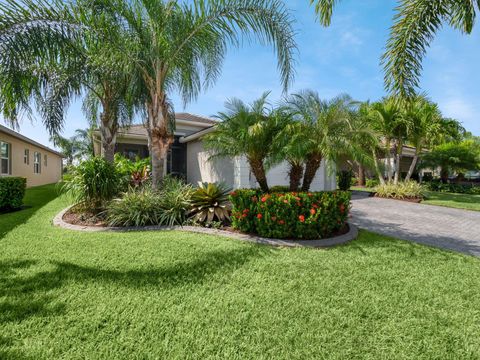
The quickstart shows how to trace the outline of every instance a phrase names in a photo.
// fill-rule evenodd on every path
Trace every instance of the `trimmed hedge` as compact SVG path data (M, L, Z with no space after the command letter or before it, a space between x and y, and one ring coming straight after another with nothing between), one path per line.
M275 193L265 194L257 190L238 190L231 193L230 200L233 206L232 211L232 224L234 228L247 233L257 234L263 237L284 239L288 238L295 239L319 239L329 237L343 228L346 224L350 207L350 193L345 191L327 192L311 192L305 193L301 192Z
M447 183L445 184L439 181L432 181L428 182L424 182L429 190L439 192L457 193L462 194L480 195L480 186L474 185L467 185L451 183Z
M25 194L26 186L26 178L18 177L0 177L0 210L11 210L20 208L23 204L23 199Z

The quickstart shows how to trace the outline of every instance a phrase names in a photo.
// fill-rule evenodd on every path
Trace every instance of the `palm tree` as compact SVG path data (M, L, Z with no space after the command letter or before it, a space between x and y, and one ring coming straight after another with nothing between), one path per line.
M112 18L97 16L98 7L92 6L91 2L64 3L60 1L45 2L41 1L13 1L0 5L0 50L0 107L6 120L16 126L18 119L18 114L23 112L32 113L31 100L33 98L45 125L53 137L62 130L66 109L71 101L86 92L83 103L84 111L88 117L98 116L102 142L102 154L109 161L113 161L116 133L120 124L129 123L133 116L133 104L129 99L130 76L112 61L108 50L108 44L118 40L119 30Z
M180 93L185 104L195 99L203 88L213 84L219 78L222 63L229 45L241 46L241 36L247 36L249 40L257 38L262 44L272 45L278 57L278 66L285 90L292 80L294 57L296 46L293 36L292 21L290 14L280 0L199 0L189 4L182 4L177 1L149 0L115 1L110 0L111 8L120 24L124 27L124 35L112 52L124 60L124 66L130 69L140 99L145 106L145 125L147 129L151 154L153 186L158 186L164 172L164 159L173 140L175 121L169 96L176 91Z
M269 190L266 173L269 164L268 161L273 155L274 151L273 140L275 136L284 126L284 119L280 116L275 116L268 104L267 98L270 93L266 92L258 99L249 105L238 99L232 99L226 103L226 111L218 114L217 117L221 120L216 127L215 131L205 136L204 141L205 148L213 151L213 157L230 157L245 156L249 164L250 168L258 183L262 191L268 192Z
M344 95L339 96L329 101L325 101L321 100L317 93L310 90L306 90L296 94L291 95L287 101L287 105L296 120L302 124L301 129L301 135L303 139L300 150L303 152L305 167L301 189L305 192L309 190L323 159L335 163L340 155L349 155L357 159L361 158L364 154L359 145L352 141L354 137L352 133L350 124L352 99L348 96Z
M402 112L398 102L392 98L387 98L380 102L372 103L371 110L372 128L383 137L382 141L384 145L383 151L387 161L387 175L388 181L391 181L393 176L391 164L392 164L392 141L395 145L395 157L396 169L395 173L399 174L399 167L402 148L402 141L404 126L398 126L402 121Z
M394 21L382 60L384 66L386 87L394 95L403 98L414 98L419 84L422 67L422 61L430 44L438 31L445 23L464 33L471 34L479 6L478 2L470 0L402 0L396 9ZM319 16L321 24L329 27L334 7L341 1L337 0L310 0L310 3L315 3L315 10Z

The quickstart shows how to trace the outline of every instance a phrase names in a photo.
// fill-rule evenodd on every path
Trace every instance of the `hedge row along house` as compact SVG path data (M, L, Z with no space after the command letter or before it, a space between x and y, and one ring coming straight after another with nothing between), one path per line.
M27 187L39 186L47 184L56 183L62 178L62 161L64 155L20 134L0 124L0 177L10 176L19 177L23 177L27 179Z
M209 151L205 150L202 139L204 135L215 131L216 120L187 113L176 113L176 127L174 141L165 162L165 173L180 177L195 185L199 182L221 182L233 189L250 188L256 188L258 185L245 158L241 157L212 159ZM131 159L148 157L149 153L147 131L143 125L133 125L120 129L117 134L115 152ZM312 191L332 190L336 188L335 171L327 171L327 166L323 163L314 180L311 187ZM287 163L282 163L268 170L267 179L270 186L282 185L286 187L289 183ZM101 133L97 130L94 134L94 149L96 156L101 154Z

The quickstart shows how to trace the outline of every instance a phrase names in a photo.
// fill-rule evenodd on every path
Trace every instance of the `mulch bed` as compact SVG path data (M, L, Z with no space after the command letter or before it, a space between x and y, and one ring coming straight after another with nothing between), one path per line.
M65 222L74 225L87 226L104 227L108 226L104 219L101 215L82 211L78 208L72 207L64 214L63 219Z

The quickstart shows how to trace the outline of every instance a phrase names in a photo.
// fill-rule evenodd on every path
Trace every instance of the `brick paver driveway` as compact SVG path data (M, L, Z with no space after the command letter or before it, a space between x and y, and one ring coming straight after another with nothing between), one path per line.
M352 222L361 228L402 239L409 240L429 245L440 247L473 255L480 256L480 212L469 211L435 206L417 204L400 201L375 198L353 196Z

